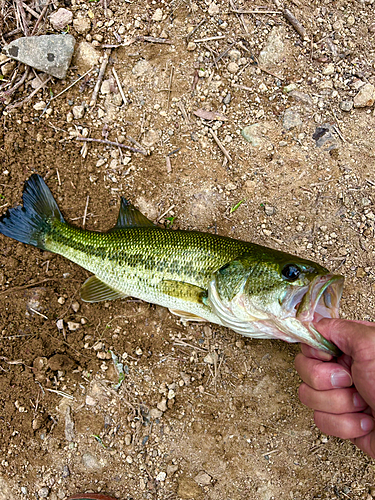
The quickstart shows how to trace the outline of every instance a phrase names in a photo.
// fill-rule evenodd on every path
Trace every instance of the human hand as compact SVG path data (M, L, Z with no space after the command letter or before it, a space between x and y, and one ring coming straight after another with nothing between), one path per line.
M326 434L350 440L370 456L375 458L375 427L374 423L375 411L375 323L324 318L314 325L322 335L336 345L343 353L340 357L334 358L325 352L314 349L306 345L301 345L302 353L298 354L295 361L295 367L303 381L299 389L299 397L302 403L313 409L315 424Z

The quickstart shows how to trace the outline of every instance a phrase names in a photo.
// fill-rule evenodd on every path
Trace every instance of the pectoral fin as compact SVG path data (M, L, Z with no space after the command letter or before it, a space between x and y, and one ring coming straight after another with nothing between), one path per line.
M165 280L159 285L162 292L172 297L182 299L188 302L203 304L203 300L207 295L207 291L195 285L183 282L171 280Z
M97 302L109 300L114 300L119 298L123 298L127 297L127 295L111 287L103 282L95 276L89 277L82 286L80 292L80 296L83 301L88 302Z

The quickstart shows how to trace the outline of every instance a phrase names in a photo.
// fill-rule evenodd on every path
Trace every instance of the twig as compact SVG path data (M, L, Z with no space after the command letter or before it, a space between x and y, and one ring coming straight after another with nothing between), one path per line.
M186 40L188 41L195 32L206 22L206 19L202 19L194 29L186 36Z
M49 0L47 0L46 4L43 9L38 19L35 24L33 29L31 33L31 36L35 35L36 32L38 27L42 20L48 8L50 3Z
M229 154L221 142L218 138L216 134L213 129L209 129L209 131L215 141L229 162L232 162L232 160Z
M150 36L137 36L136 39L136 41L140 41L152 43L170 44L172 43L170 40L162 38L158 38Z
M71 400L74 400L74 398L73 396L62 391L52 389L48 388L45 389L45 390L50 392L55 393L61 396Z
M19 102L8 106L6 108L7 112L15 108L21 107L22 106L31 100L33 96L49 82L52 78L50 75L46 81L42 81L34 91L29 94L26 98Z
M206 37L208 38L199 39L195 39L194 41L195 43L199 43L204 42L218 40L227 38L226 37L226 35L219 35L221 36Z
M87 213L89 201L89 194L87 197L84 213L83 218L83 224L82 222L83 228L85 228Z
M120 94L123 100L123 103L126 104L126 100L124 92L122 88L121 83L118 76L116 71L114 67L112 67L112 72L116 81Z
M146 155L148 154L146 149L137 141L133 138L131 136L127 135L126 137L128 141L134 144L138 148L143 151L143 154Z
M48 320L48 317L41 313L31 307L29 307L29 310L38 315Z
M299 22L289 9L285 8L283 12L283 14L286 20L290 23L300 36L304 39L306 38L306 31L302 24Z
M335 128L338 134L343 142L347 142L344 137L340 128L340 125L336 114L331 104L332 103L329 103L330 109L333 115L337 125Z
M27 11L37 19L39 18L39 14L36 12L31 8L24 2L22 2L22 5L26 11Z
M229 51L235 44L237 42L233 42L233 43L229 45L227 49L225 49L222 53L217 56L214 62L215 62L216 65Z
M24 74L20 80L10 89L4 92L4 95L10 96L11 95L24 83L28 76L30 71L30 68L31 67L27 66Z
M166 167L167 173L171 173L172 172L171 161L169 156L166 156Z
M175 208L175 204L172 205L162 214L157 218L156 222L158 222L168 213L174 208Z
M173 65L172 64L171 69L169 81L168 95L167 106L167 110L169 110L170 105L170 101L172 89L172 82L173 78L174 70L175 69Z
M22 0L16 0L16 4L19 14L21 21L22 26L23 24L23 33L24 31L25 36L29 36L29 28L27 23L25 11L23 5Z
M94 69L92 68L90 69L80 77L58 94L56 96L52 97L50 101L51 101L59 97L60 96L68 90L78 82L81 80L89 73Z
M103 139L88 138L82 137L76 137L76 140L81 141L91 142L95 142L122 148L129 150L136 153L140 153L146 155L148 154L143 150L138 149L116 142L114 142Z
M58 183L60 187L61 185L61 181L58 169L56 169L57 179L58 177Z
M231 8L231 12L238 14L279 14L283 13L279 11L275 11L269 10L271 11L261 10L243 10L239 9Z
M25 289L39 285L49 281L56 281L56 279L54 278L47 278L40 281L27 284L28 285L18 286L0 292L0 295L3 295L17 291Z
M111 49L106 49L100 69L97 82L96 83L91 99L89 106L92 107L96 104L96 102L99 91L104 75L109 59L111 53Z

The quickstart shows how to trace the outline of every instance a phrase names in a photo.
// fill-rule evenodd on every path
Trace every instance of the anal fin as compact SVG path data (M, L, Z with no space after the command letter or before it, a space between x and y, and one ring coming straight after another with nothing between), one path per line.
M184 325L190 321L199 322L205 322L209 321L192 313L175 309L169 309L170 312L175 315L180 317L181 320Z
M127 295L111 287L105 283L95 276L92 276L85 281L80 290L80 295L81 299L85 302L97 302L109 300L114 300L119 298L123 298L127 297Z

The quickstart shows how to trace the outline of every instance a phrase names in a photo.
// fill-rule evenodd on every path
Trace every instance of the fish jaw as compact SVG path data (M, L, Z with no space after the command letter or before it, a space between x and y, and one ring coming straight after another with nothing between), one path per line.
M315 348L324 350L335 356L340 354L339 349L326 339L318 332L313 323L318 321L323 318L339 318L339 307L344 285L344 278L340 275L327 274L323 276L317 276L311 283L307 291L297 309L296 317L310 333L316 341L318 345L308 344Z
M319 276L313 279L309 286L301 287L297 289L289 288L280 304L277 300L273 300L273 306L270 306L268 311L261 310L258 306L254 306L249 309L249 300L245 306L243 290L230 301L222 300L217 290L215 278L212 279L208 287L208 300L213 311L220 319L222 324L242 335L260 339L279 339L290 343L301 342L314 348L322 350L334 356L339 356L339 350L319 333L313 325L313 321L321 317L328 317L333 318L338 317L338 311L344 280L342 276L329 275Z

